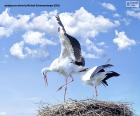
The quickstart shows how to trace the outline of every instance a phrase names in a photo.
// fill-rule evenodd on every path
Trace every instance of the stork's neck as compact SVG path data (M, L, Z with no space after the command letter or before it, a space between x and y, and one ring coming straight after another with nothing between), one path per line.
M54 71L53 70L51 67L47 67L47 71L50 72Z
M44 68L43 68L41 72L43 73L44 72L48 73L46 72L52 72L53 71L50 67L46 67Z

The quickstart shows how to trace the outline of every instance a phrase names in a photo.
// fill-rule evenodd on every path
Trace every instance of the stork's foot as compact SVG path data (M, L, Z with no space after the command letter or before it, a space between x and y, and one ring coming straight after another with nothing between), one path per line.
M95 95L94 93L93 98L93 99L97 100L98 99L98 95Z

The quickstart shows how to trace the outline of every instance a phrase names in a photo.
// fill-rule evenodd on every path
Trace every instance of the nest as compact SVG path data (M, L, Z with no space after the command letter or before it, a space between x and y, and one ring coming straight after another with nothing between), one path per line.
M39 111L38 114L38 116L132 116L133 113L132 112L129 107L129 104L125 103L118 103L110 102L100 101L89 99L85 100L79 100L81 101L73 100L69 100L61 104L54 105L50 105L42 106Z

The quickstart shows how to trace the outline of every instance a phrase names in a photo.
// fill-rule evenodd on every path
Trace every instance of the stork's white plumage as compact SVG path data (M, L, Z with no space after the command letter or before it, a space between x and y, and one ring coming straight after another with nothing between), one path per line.
M82 77L82 81L86 83L88 85L90 85L94 87L95 88L96 96L98 96L97 86L99 86L101 84L105 85L103 86L108 86L107 80L112 77L115 77L121 75L116 72L112 71L108 71L105 69L111 67L114 65L108 64L104 64L106 65L96 66L88 70Z
M63 89L61 88L65 87L64 99L65 101L65 97L67 89L67 85L73 81L73 79L72 74L75 73L79 72L86 71L85 65L85 61L81 54L81 48L80 44L77 39L67 34L65 29L59 17L60 16L56 16L57 22L58 20L59 27L58 29L59 35L61 46L61 51L60 56L53 61L49 67L46 67L42 69L42 73L44 76L44 78L47 84L47 72L51 72L54 71L59 73L63 75L65 78L66 83L60 87L59 88L58 90ZM68 82L68 79L70 76L71 80L71 81Z

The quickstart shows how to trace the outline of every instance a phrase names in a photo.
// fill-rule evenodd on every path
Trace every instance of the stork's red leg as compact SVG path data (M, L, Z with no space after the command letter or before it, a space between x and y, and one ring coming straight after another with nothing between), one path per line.
M68 78L66 78L66 83L64 95L64 102L66 98L67 88L67 84Z
M98 95L97 87L95 86L96 98Z
M57 91L61 90L62 88L74 81L73 77L71 75L70 78L71 76L71 81L68 82L58 88ZM68 79L67 76L66 78Z

